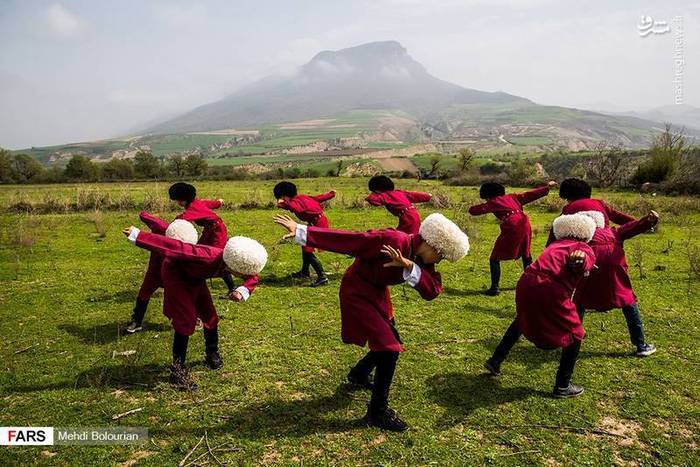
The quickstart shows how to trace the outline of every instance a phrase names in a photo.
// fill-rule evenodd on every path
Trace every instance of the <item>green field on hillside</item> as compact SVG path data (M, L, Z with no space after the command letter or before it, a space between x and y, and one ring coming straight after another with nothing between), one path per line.
M477 201L478 187L446 187L436 182L397 180L398 187L435 193L444 207L420 206L422 216L438 211L456 220L470 235L472 252L458 264L440 263L445 293L428 303L407 286L392 287L397 323L407 350L400 358L390 403L411 426L405 434L386 433L361 426L369 393L350 390L344 383L348 369L362 354L362 349L341 343L337 292L341 275L352 259L324 251L319 257L331 275L331 285L315 289L287 278L300 264L299 246L280 242L281 230L271 222L274 181L196 182L200 196L227 200L220 212L231 233L250 236L265 244L270 257L259 287L246 304L223 300L224 284L219 279L209 282L219 314L223 369L213 372L204 366L201 332L191 338L188 359L200 390L191 394L174 391L167 383L172 334L167 319L161 314L162 294L151 299L144 332L125 337L124 331L149 255L128 242L120 231L124 226L139 225L138 210L146 206L169 220L178 213L167 199L167 183L74 184L0 187L0 332L2 336L0 384L2 425L71 427L148 426L151 441L143 446L18 446L0 449L0 465L173 465L179 463L206 433L211 448L226 444L228 451L215 451L218 460L227 464L342 465L530 465L696 465L699 457L700 425L698 281L690 266L700 249L696 234L700 225L698 199L618 193L595 193L637 216L655 207L662 218L658 231L629 240L626 249L648 339L660 349L648 359L634 358L621 311L586 315L586 335L573 380L587 389L580 398L561 401L549 397L560 354L541 351L524 341L514 348L499 378L485 377L482 367L514 315L514 286L521 271L519 262L503 263L502 294L495 298L481 295L488 284L488 255L499 228L493 216L469 217L465 207ZM366 192L365 179L338 178L297 180L301 192L339 191L326 211L333 227L362 230L396 225L396 219L381 208L359 207ZM533 254L539 254L561 203L554 193L526 208L533 225ZM50 207L48 214L8 212L18 201ZM189 460L214 463L203 442ZM112 417L134 409L143 409L116 421ZM93 209L90 201L115 210Z

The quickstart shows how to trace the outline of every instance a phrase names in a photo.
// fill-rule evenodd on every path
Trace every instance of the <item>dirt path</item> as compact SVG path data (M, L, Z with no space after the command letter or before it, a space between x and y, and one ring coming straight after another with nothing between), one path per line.
M417 173L417 168L411 160L407 158L382 158L377 160L377 162L381 167L384 171L399 172L406 171L412 173Z

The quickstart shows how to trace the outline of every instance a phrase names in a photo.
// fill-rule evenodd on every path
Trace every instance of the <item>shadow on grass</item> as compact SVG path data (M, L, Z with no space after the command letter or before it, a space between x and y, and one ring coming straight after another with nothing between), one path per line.
M89 303L103 302L126 303L130 303L135 301L136 297L136 291L133 289L127 289L129 290L124 290L110 294L106 294L90 296L84 300Z
M160 364L145 364L139 365L123 364L121 365L110 365L96 366L80 373L73 380L66 380L53 383L9 386L6 391L10 393L23 393L77 388L115 388L139 390L151 390L160 383L167 383L167 366Z
M116 342L120 338L124 338L130 335L125 330L126 322L113 322L94 325L85 327L70 323L66 324L62 324L58 326L59 329L81 339L85 344L104 344ZM144 325L144 331L148 331L165 332L171 329L169 324L160 322L156 323L145 322Z
M315 272L311 274L311 279L299 279L293 278L288 275L276 276L278 275L271 275L262 277L260 281L261 286L274 288L303 287L301 288L310 287L311 282L316 278ZM340 280L340 275L327 272L327 276L330 282L333 283Z
M435 375L426 380L427 396L433 401L446 409L442 419L437 423L440 428L448 427L460 423L474 411L480 408L495 407L502 404L525 399L532 396L549 396L548 392L540 391L525 387L501 387L499 379L484 375L477 375L454 372Z

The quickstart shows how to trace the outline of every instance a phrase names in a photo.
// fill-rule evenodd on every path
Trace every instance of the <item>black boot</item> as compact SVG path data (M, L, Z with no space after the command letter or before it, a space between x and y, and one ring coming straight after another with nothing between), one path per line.
M223 366L223 360L220 355L218 349L218 327L207 331L206 327L204 330L205 348L206 353L205 362L211 369L218 370Z
M317 275L317 279L312 283L312 287L316 287L328 284L328 279L319 260L313 253L309 253L309 262L311 266L314 270Z
M225 273L225 274L221 276L226 285L228 290L228 294L232 293L235 289L235 284L232 275L228 273Z
M348 382L354 386L361 388L372 390L374 389L374 383L371 374L376 365L376 353L371 351L370 351L350 370L347 376Z
M493 376L498 376L502 373L500 372L501 364L505 359L512 348L517 342L521 334L517 325L517 321L513 320L506 332L497 346L493 354L484 364L484 368Z
M307 253L302 250L302 265L301 270L297 272L290 275L292 278L299 279L306 279L310 278L310 256L313 256L313 253Z
M557 372L555 385L553 389L553 396L556 398L565 398L576 397L584 392L584 388L571 383L574 368L581 346L581 341L574 341L571 345L562 349L560 364Z
M531 265L533 261L531 256L523 256L522 258L523 270L525 270Z
M172 350L173 354L173 363L170 368L170 376L169 380L171 385L180 390L187 391L191 391L196 390L197 386L189 376L188 372L185 366L186 357L189 337L175 332L173 340L173 346Z
M388 403L389 391L399 356L399 352L382 351L380 352L375 352L376 370L373 390L372 395L365 420L368 426L374 426L384 430L401 432L407 430L407 424L399 418L395 411L389 408Z
M130 322L127 324L126 331L127 333L132 334L142 330L143 328L142 323L148 306L149 300L144 300L137 298L132 314Z
M499 285L501 272L500 265L500 261L490 260L489 264L490 266L491 286L484 294L491 296L497 296L500 292Z

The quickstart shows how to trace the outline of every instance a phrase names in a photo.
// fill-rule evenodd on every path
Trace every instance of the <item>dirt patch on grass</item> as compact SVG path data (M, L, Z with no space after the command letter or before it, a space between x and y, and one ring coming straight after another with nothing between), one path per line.
M630 446L636 443L641 444L638 438L642 430L641 425L634 421L630 420L622 419L611 416L605 416L599 423L599 428L614 434L620 436L619 444L623 446Z
M324 126L329 123L335 121L335 119L316 119L312 120L309 120L289 123L280 125L279 128L284 130L303 129L316 128Z
M417 169L414 163L410 159L404 158L390 158L386 159L378 159L377 161L384 171L401 172L405 171L412 173L417 173Z

